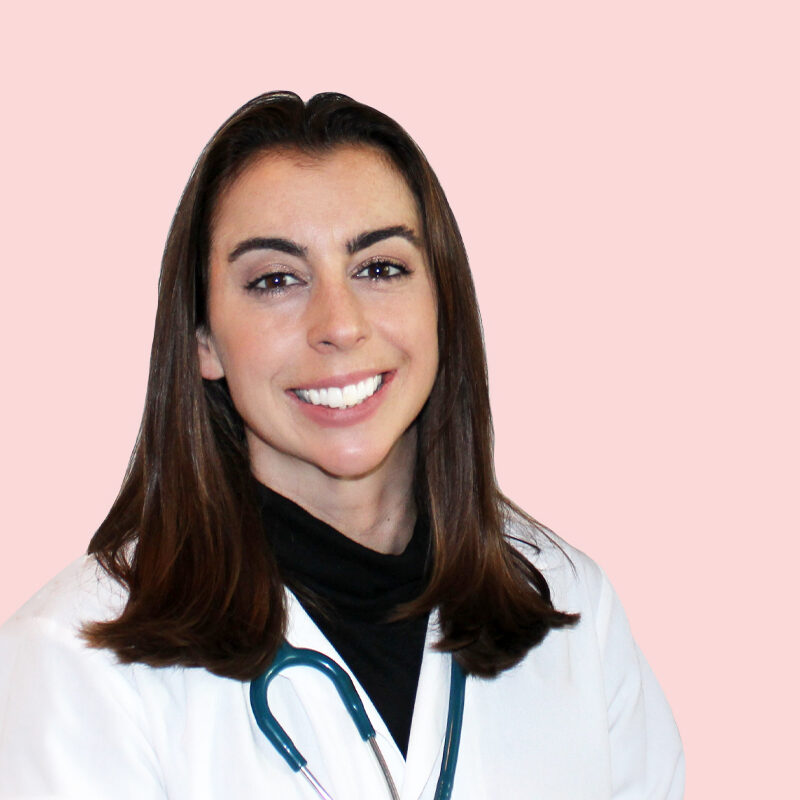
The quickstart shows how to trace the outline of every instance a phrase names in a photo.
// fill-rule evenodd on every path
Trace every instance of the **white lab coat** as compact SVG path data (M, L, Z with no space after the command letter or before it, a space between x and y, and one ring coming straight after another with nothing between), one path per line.
M259 731L250 710L248 685L197 669L119 665L111 652L87 649L75 633L82 621L111 617L125 602L121 589L86 556L51 581L0 629L0 798L103 800L311 800L317 796L302 777L292 772ZM468 678L463 729L453 800L521 799L556 800L677 800L683 797L684 765L680 739L669 708L654 677L635 644L616 594L599 568L582 553L563 545L575 568L558 548L547 542L535 560L549 582L556 608L582 613L577 627L553 632L516 667L491 680ZM388 796L382 776L330 683L313 670L297 667L275 679L270 690L270 706L308 761L311 770L336 800L380 800ZM367 695L357 686L403 800L432 799L440 767L448 703L449 657L432 650L436 624L431 623L422 664L407 759L403 758ZM342 664L341 658L294 598L290 598L289 642L328 654Z

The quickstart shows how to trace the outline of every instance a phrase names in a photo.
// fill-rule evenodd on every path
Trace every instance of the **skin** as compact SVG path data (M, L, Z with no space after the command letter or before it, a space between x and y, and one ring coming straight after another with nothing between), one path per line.
M384 553L401 553L411 537L416 516L412 488L417 443L414 422L430 393L438 367L436 297L420 241L421 226L414 198L400 175L377 150L344 146L321 158L299 153L268 153L248 167L219 200L211 239L208 330L198 331L198 351L203 378L226 378L235 406L244 420L253 473L258 479L361 544ZM386 382L362 409L324 411L303 403L292 390L335 385L381 373ZM366 231L402 230L352 253L354 240ZM273 246L275 238L299 245L304 252L291 254ZM243 252L242 243L258 238L273 240Z

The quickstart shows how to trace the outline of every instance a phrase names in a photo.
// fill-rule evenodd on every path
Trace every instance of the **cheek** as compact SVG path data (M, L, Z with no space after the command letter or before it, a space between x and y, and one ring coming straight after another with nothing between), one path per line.
M235 386L245 386L251 383L261 381L275 371L280 360L279 345L280 339L269 335L254 326L243 325L233 328L229 328L216 336L217 349L229 385L233 391Z
M437 321L435 309L426 309L425 314L408 315L403 334L406 341L420 377L424 377L432 384L437 373L439 357Z
M436 351L438 339L436 317L435 313L417 303L408 303L401 306L388 306L374 315L375 328L383 338L391 342L397 347L417 358L427 350Z
M421 304L420 310L417 315L411 317L415 322L416 331L415 336L420 346L425 348L431 353L433 358L438 361L438 316L436 304L432 297L427 297L425 303Z

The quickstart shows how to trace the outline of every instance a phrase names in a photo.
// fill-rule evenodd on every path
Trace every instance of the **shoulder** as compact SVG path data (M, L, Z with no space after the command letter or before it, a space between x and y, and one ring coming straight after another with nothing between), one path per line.
M591 716L587 709L587 696L595 703L595 719L602 721L611 770L612 796L679 799L683 796L684 762L680 738L670 708L656 679L632 636L626 615L618 597L602 569L588 556L518 510L508 507L506 534L512 543L546 578L555 607L561 611L580 613L580 621L572 628L551 632L540 648L530 654L526 662L530 669L541 671L542 664L552 660L559 675L568 674L581 684L581 717L585 720ZM636 787L626 793L624 787Z
M151 724L139 690L140 667L120 664L112 652L88 647L80 632L86 623L117 615L125 601L125 590L105 573L93 557L86 556L75 562L50 581L0 627L0 757L0 796L46 796L142 798L162 798L159 761L150 743Z
M46 680L74 688L82 685L88 689L98 681L114 686L120 697L133 696L135 692L134 671L128 666L120 664L112 650L91 648L82 635L83 627L89 623L114 618L122 611L128 594L118 582L105 572L93 556L82 556L48 582L0 627L0 692L35 681Z
M87 622L110 619L119 614L127 600L127 591L103 569L93 556L85 555L73 562L36 592L0 629L5 633L9 629L37 624L70 630L75 630Z
M613 591L605 574L599 565L585 553L570 544L551 530L513 506L509 506L506 511L505 533L512 546L542 573L548 584L555 607L562 611L585 613L587 603L591 606L598 604L605 593Z
M575 644L592 650L606 667L619 663L620 668L636 668L641 657L632 636L628 619L619 597L603 569L591 558L579 549L571 545L548 528L511 506L507 514L506 533L513 546L535 566L546 580L554 607L560 611L580 614L579 623L564 634Z
M104 571L94 557L86 555L75 561L48 582L0 627L0 689L9 682L28 681L37 670L47 675L56 670L63 676L87 682L101 674L115 674L117 681L127 671L118 669L117 660L112 651L89 648L82 635L82 629L88 623L110 619L119 615L125 604L127 593L121 585Z

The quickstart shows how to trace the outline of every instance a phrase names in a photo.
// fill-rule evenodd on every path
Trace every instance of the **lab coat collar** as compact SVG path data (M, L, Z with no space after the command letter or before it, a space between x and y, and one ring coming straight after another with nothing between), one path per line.
M434 649L434 645L440 636L437 613L433 612L429 620L412 721L404 780L400 791L402 800L416 800L421 797L426 786L431 785L435 787L440 771L449 705L449 690L451 657Z

